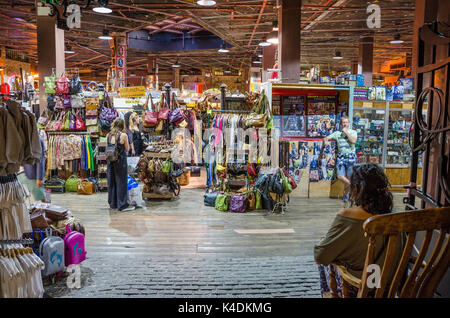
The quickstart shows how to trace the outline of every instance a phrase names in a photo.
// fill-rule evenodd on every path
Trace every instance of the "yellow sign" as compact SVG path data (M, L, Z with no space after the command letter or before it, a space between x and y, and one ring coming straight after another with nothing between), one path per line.
M120 98L128 98L145 97L145 87L143 86L136 86L134 87L125 87L119 88L119 94Z

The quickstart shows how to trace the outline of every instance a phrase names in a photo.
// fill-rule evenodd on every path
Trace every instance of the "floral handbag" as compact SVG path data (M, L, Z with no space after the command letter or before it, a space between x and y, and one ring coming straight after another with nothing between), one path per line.
M80 112L79 111L76 115L75 124L76 122L76 130L86 130L86 125L84 121Z

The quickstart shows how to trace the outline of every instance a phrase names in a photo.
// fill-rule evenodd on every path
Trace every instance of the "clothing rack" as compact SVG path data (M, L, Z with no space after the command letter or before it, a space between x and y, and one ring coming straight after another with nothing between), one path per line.
M34 240L30 238L26 238L24 239L12 239L0 240L0 244L19 244L32 245L34 242Z
M227 113L251 113L251 111L237 110L214 110L213 108L212 112Z
M10 174L6 176L0 176L0 184L4 184L16 181L17 179L17 175L15 174Z
M78 135L89 136L95 138L98 136L94 135L93 135L88 132L70 132L64 131L60 132L54 131L47 131L48 134L53 135Z

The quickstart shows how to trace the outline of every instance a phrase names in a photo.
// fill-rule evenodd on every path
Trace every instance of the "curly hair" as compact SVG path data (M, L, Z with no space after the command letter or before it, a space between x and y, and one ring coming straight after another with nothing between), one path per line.
M360 206L370 214L387 214L392 212L393 206L393 198L392 194L388 189L390 185L387 177L381 167L376 164L366 164L354 167L350 182L351 182L350 189L350 201L353 206Z

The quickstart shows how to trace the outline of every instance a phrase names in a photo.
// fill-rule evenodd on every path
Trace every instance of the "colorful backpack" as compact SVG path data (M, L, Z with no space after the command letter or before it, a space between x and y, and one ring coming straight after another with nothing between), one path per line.
M66 226L66 234L64 238L65 248L65 265L68 266L74 264L78 264L85 260L86 258L85 242L85 238L83 234L79 232L72 230L68 223Z
M52 229L47 227L46 232L46 238L41 241L39 248L39 252L38 256L41 258L45 265L45 267L42 271L42 275L46 276L57 273L63 271L65 267L64 256L64 240L57 236L52 236ZM40 229L41 233L42 238L42 232Z

